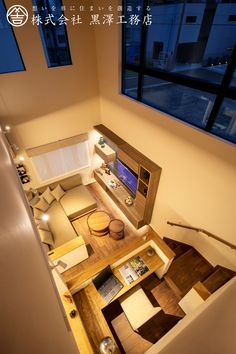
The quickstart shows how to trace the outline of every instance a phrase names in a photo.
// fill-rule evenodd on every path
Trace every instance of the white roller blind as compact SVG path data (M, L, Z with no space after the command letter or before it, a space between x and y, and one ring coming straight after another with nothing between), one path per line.
M35 156L32 157L32 162L38 174L39 178L43 181L57 177L73 171L81 169L90 166L89 154L88 143L89 142L85 141L80 143L65 147Z

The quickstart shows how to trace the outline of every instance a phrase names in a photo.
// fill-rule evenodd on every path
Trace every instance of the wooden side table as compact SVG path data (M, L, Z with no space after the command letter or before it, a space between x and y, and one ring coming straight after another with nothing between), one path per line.
M114 219L110 221L109 226L109 231L110 237L116 240L122 239L124 236L124 225L123 221L122 221L118 219Z
M104 211L95 211L89 215L87 219L87 223L91 234L97 236L102 236L106 235L109 231L109 228L108 228L110 221L110 216Z

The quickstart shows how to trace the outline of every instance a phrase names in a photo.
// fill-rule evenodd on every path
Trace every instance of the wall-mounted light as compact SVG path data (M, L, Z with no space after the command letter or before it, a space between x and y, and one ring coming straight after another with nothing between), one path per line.
M19 159L20 162L22 162L26 159L22 156L20 156Z
M7 133L10 132L11 128L9 125L6 125L4 128L3 133Z
M49 219L49 218L48 214L43 214L42 219L44 221L48 221Z

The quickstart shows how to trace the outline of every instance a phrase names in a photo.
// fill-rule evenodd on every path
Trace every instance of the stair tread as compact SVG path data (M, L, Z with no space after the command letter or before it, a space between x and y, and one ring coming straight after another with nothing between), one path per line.
M176 254L175 258L179 257L180 255L184 253L188 250L192 248L193 247L185 243L181 242L165 237L163 239L167 244L175 253Z
M173 261L171 266L167 272L166 277L171 279L179 290L183 297L188 291L189 291L196 282L201 281L211 274L214 268L210 265L208 261L202 256L193 248L191 248L186 252Z
M168 285L179 298L183 297L199 280L203 283L210 293L212 293L236 275L235 271L219 265L213 267L196 249L189 245L170 238L164 237L163 239L167 244L176 254L176 255L168 271L164 277Z
M214 270L214 272L207 277L203 282L204 286L212 293L213 293L222 286L226 283L233 277L235 276L235 272L227 268L217 265Z

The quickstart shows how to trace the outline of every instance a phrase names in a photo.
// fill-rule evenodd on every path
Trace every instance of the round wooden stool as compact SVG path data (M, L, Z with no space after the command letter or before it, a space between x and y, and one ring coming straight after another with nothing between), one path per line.
M123 238L124 236L124 224L121 220L117 219L114 219L110 221L109 226L109 234L112 239L118 240Z
M87 223L91 234L97 236L103 236L109 232L109 228L110 218L108 214L104 211L95 211L89 215L87 219Z

